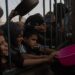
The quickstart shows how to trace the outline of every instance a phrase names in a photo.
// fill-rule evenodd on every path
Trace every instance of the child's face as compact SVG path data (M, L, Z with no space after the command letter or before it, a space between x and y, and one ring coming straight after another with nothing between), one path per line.
M41 32L46 32L47 28L47 25L46 24L42 24L40 25L36 25L34 28Z
M0 47L1 51L4 55L8 55L8 45L6 41L5 40L4 36L1 35L0 38Z
M28 38L27 39L27 44L32 48L33 48L37 45L37 41L38 39L37 35L34 34Z
M18 45L20 45L22 43L23 39L23 32L22 30L21 34L18 35L17 40Z

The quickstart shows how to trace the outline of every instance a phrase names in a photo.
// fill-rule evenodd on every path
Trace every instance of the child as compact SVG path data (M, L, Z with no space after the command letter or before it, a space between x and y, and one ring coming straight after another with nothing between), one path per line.
M10 36L10 40L11 48L15 50L20 51L20 53L23 53L24 52L22 44L23 38L23 30L19 27L17 23L12 22L8 23L10 24L9 28L10 32L9 31ZM6 38L7 41L8 39L8 35L7 37L8 33L8 27L7 23L6 23L3 28L4 34Z
M51 46L50 45L50 32L48 28L48 25L45 24L43 16L38 13L36 14L35 14L29 17L28 18L25 23L24 29L28 28L32 28L37 30L39 35L37 36L39 36L39 40L38 40L40 44L45 45Z
M24 40L24 46L28 54L29 53L39 55L40 53L38 45L38 41L37 43L38 39L38 33L35 29L29 28L28 28L24 30L24 36L23 34ZM35 50L34 51L34 49L35 49Z
M15 51L14 53L11 49L9 53L8 48L8 44L5 40L3 33L3 32L0 31L0 75L3 75L4 72L10 68L20 67L22 66L22 62L23 62L21 57L19 53ZM11 64L9 64L9 62L10 60L11 62ZM9 60L9 58L11 56L11 59ZM12 67L10 67L10 66L11 66ZM9 55L10 55L10 56L9 56Z
M36 60L38 60L36 66L37 66L37 68L39 68L40 69L41 75L48 75L50 71L51 74L50 70L48 63L52 58L54 56L54 54L52 54L49 56L45 54L45 55L43 55L44 53L40 50L40 48L38 47L39 46L37 41L38 41L38 32L35 29L32 28L28 28L26 30L24 30L23 38L24 37L24 46L26 53L30 54L28 59L30 58L33 59L30 61L30 63L33 63L34 66L36 62ZM49 58L49 59L47 63L47 60L45 60ZM38 66L37 65L38 65Z

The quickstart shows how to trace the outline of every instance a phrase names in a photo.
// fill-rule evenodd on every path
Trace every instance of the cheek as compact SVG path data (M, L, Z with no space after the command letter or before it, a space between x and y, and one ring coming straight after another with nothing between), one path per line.
M42 26L42 29L46 29L47 28L46 24L45 26Z
M30 45L34 44L33 43L30 39L29 44Z
M29 43L30 46L34 46L35 44L35 42L31 40Z
M23 40L23 38L19 38L18 37L17 42L22 42Z
M3 53L7 53L8 51L8 47L3 45L2 44L1 49Z
M3 52L5 49L5 48L2 44L1 47L0 47Z

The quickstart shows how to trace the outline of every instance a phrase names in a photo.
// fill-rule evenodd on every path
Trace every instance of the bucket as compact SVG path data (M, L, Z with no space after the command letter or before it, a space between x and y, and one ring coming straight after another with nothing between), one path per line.
M71 66L75 65L75 44L71 45L70 45L59 50L60 51L56 54L55 58L57 58L60 62L62 64L66 66Z

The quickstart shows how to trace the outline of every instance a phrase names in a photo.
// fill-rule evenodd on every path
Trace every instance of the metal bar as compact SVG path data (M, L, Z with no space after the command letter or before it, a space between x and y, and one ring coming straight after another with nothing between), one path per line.
M65 38L64 41L66 41L66 36L68 32L68 23L69 15L68 14L66 15L64 15L64 34ZM65 10L64 13L65 14Z
M23 16L19 15L19 21L21 21L22 17ZM20 1L22 2L23 0Z
M71 19L72 23L72 42L75 43L75 0L71 0L72 2L72 13L71 18L72 20Z
M10 69L11 67L11 57L10 44L10 32L9 25L8 12L8 0L5 0L6 6L6 16L8 27L8 49L9 59Z
M51 32L50 33L51 38L50 43L51 49L52 47L52 39L53 41L52 36L52 29L51 18L51 0L49 0L49 4L50 14L50 27L49 25L50 29Z
M63 39L63 37L62 39L63 35L61 31L62 23L62 0L60 0L61 5L60 6L60 23L59 21L60 27L60 45L62 43Z
M45 0L43 0L43 15L45 18ZM46 46L46 32L44 32L44 50Z
M56 38L55 36L56 40L56 44L55 44L57 48L58 42L58 35L57 24L58 19L57 14L57 0L54 0L55 4L55 6L56 12L55 10L56 14L55 12L56 24Z
M45 16L45 0L43 0L43 16Z

